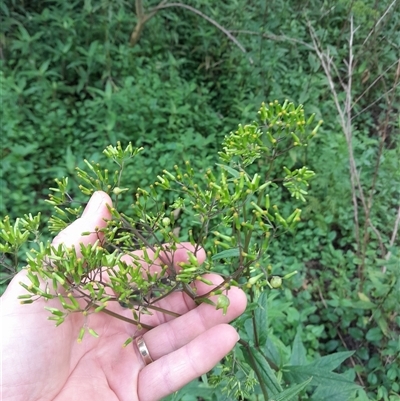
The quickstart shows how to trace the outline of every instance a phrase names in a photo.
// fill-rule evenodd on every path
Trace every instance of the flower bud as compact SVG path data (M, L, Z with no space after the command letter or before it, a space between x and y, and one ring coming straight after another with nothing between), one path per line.
M253 277L252 277L248 280L248 284L253 285L262 277L264 276L264 273L261 273L257 275Z
M229 298L225 295L222 294L218 297L216 309L222 309L223 311L223 315L226 315L228 306L229 306L230 302Z
M282 284L282 278L278 276L272 276L271 281L270 279L270 284L272 288L280 288Z
M122 188L116 187L113 189L113 193L118 196L119 195L124 192L129 190L127 189L129 188Z

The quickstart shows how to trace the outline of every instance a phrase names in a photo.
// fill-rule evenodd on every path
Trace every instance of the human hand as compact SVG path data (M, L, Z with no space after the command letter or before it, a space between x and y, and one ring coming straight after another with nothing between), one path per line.
M158 400L174 392L192 380L208 371L232 349L238 340L238 334L228 323L242 313L246 306L246 295L239 289L234 287L229 292L230 304L226 315L207 304L196 305L192 299L182 292L176 292L161 300L158 306L176 312L182 316L176 318L160 313L145 316L142 322L155 328L141 333L153 361L146 366L135 342L124 348L122 345L128 337L137 334L136 326L102 313L90 314L90 326L99 334L99 339L86 335L81 343L76 342L79 331L84 324L84 317L80 314L71 314L61 326L55 327L54 322L46 320L48 313L43 307L59 307L57 299L46 301L41 299L28 306L20 304L16 297L25 293L19 282L28 282L24 269L16 275L1 298L2 356L2 394L5 401L53 400L140 401ZM58 235L54 240L54 244L62 243L79 248L80 243L94 243L98 235L81 236L84 231L94 232L96 227L104 227L110 215L106 205L111 205L111 200L105 193L96 192L92 197L83 215ZM175 264L186 260L186 250L193 250L188 243L174 253ZM114 302L108 309L131 318L131 311ZM200 282L197 286L198 294L210 292L210 286ZM205 277L217 285L223 278L211 273ZM205 255L200 251L197 256L200 262L204 261Z

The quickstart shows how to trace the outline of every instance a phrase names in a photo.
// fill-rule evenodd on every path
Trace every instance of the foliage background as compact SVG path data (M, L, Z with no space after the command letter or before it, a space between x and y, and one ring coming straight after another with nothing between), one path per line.
M200 181L204 169L216 161L216 153L224 136L242 122L251 121L261 102L286 99L305 105L306 112L324 120L319 136L307 150L291 153L285 162L290 167L303 162L318 174L310 190L310 201L303 211L303 220L295 236L285 236L272 244L271 263L275 274L296 270L300 272L273 300L270 333L286 344L291 344L299 327L309 357L347 350L357 350L343 370L365 388L353 397L378 400L398 399L400 374L399 307L400 288L399 247L395 224L400 197L399 140L399 77L400 9L398 1L298 0L248 1L244 0L224 1L188 0L184 2L216 21L231 32L247 50L246 55L225 35L202 17L180 7L167 8L147 22L138 43L132 47L128 41L137 21L134 3L121 0L25 2L21 0L8 0L0 4L1 14L0 55L2 166L0 215L14 218L28 212L50 214L51 210L44 200L55 177L72 176L76 166L83 168L83 159L99 161L103 149L110 143L129 141L146 149L129 168L130 185L143 187L151 183L160 171L189 158L198 171ZM354 216L349 171L349 151L323 69L315 52L304 44L313 45L306 22L311 23L322 45L335 59L340 75L346 76L344 60L348 57L349 20L351 14L358 29L354 38L353 100L352 142L361 184L372 200L370 216L360 216L363 242L361 247L356 244ZM189 400L201 393L196 383L175 397ZM273 201L288 209L291 201L283 192ZM190 217L179 221L183 232L190 227ZM375 225L381 238L364 222L369 219ZM147 10L157 5L153 0L142 3ZM211 400L215 393L203 390L202 397ZM71 193L79 198L75 182L71 182ZM345 97L345 91L339 91L339 101Z

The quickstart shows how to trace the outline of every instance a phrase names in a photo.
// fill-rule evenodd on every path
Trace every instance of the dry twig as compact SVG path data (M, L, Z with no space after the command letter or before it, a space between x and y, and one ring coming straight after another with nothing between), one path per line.
M371 215L373 204L373 194L380 164L386 134L382 135L380 139L380 146L378 150L375 172L372 179L372 183L368 198L366 193L361 183L360 173L357 169L353 146L353 133L352 122L361 112L352 116L354 106L384 75L388 71L399 62L398 60L389 67L378 77L374 81L354 102L352 96L353 91L352 84L355 62L353 49L354 35L357 29L354 26L353 19L351 16L350 21L349 44L349 51L348 60L345 62L347 69L345 80L341 77L337 67L328 51L324 52L321 44L311 24L307 23L313 44L313 48L320 61L326 77L338 113L340 124L346 140L349 156L350 178L355 228L355 234L357 245L358 253L364 261L366 248L369 238L368 228L373 231L378 241L382 256L387 258L390 253L386 254L386 250L383 237L371 220ZM361 203L364 217L363 232L363 237L361 237L361 222L359 212L359 200ZM392 88L380 97L381 98L393 91L400 84L396 78ZM362 283L363 273L363 262L359 266L359 275ZM339 99L339 93L343 90L346 96L342 103ZM396 220L394 232L397 233L400 216ZM362 110L362 112L377 102L375 101ZM340 89L335 82L336 77L340 83ZM392 102L387 99L389 106Z
M141 0L136 0L136 12L138 20L137 24L134 30L131 35L130 42L132 46L136 44L139 39L144 26L146 22L156 15L158 11L168 8L174 7L178 7L186 9L198 15L216 27L228 37L243 53L247 54L247 52L243 45L234 37L230 31L225 28L216 21L210 17L193 7L183 3L167 3L167 0L160 2L157 6L152 9L146 15L144 12ZM250 56L249 59L250 63L253 64L253 60Z

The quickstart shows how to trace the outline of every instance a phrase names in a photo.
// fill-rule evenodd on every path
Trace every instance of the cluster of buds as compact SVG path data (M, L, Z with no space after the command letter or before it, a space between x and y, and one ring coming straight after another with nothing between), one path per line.
M306 121L303 108L287 101L282 104L276 101L267 105L263 103L258 113L259 120L247 125L239 125L237 130L226 136L219 156L220 162L204 171L201 178L188 160L182 167L176 165L173 172L165 170L157 177L157 181L147 189L139 188L133 191L123 184L121 179L127 162L142 151L129 143L124 149L120 143L106 148L103 154L118 168L104 168L101 164L85 160L86 171L77 167L77 176L81 183L80 189L85 196L99 190L107 192L113 199L114 207L109 209L112 217L101 231L101 243L81 248L79 258L73 250L41 244L28 255L28 275L31 285L23 284L28 293L21 298L24 303L29 303L40 297L60 299L60 308L48 308L52 319L61 324L70 313L110 313L106 307L113 301L130 308L133 314L132 324L140 325L141 314L159 310L156 302L174 291L183 291L197 302L208 302L225 313L230 303L226 293L232 285L238 285L245 289L260 288L276 289L297 272L291 272L281 277L264 267L268 258L268 247L275 236L285 231L294 229L300 220L301 209L296 207L286 216L273 201L275 189L280 187L289 191L292 197L304 202L309 183L315 173L306 167L290 170L287 166L271 175L272 167L278 157L296 146L306 146L322 122L310 130L313 115ZM55 209L49 225L51 231L57 233L82 214L82 206L70 207L73 200L67 191L68 178L57 180L48 201ZM20 219L13 227L6 218L1 224L1 235L6 245L1 244L1 252L17 251L32 233L37 233L40 217ZM208 257L200 266L195 252L188 252L188 260L176 268L172 258L166 258L161 255L173 255L183 241L188 241L197 249L204 248ZM135 200L126 213L119 210L118 199L123 199L129 192L134 192L131 197ZM209 271L223 275L223 282L215 288L203 275ZM192 222L184 237L176 229L180 215ZM151 266L160 258L163 262L156 273L142 274L143 263ZM210 286L210 292L198 296L194 283L199 281ZM257 160L260 165L269 166L266 172L251 170L250 165ZM122 255L130 255L133 262L126 264ZM167 191L172 202L161 201ZM41 288L40 283L44 279L48 283L45 289ZM105 272L110 279L106 282L101 278ZM64 288L65 296L60 294L60 286Z

